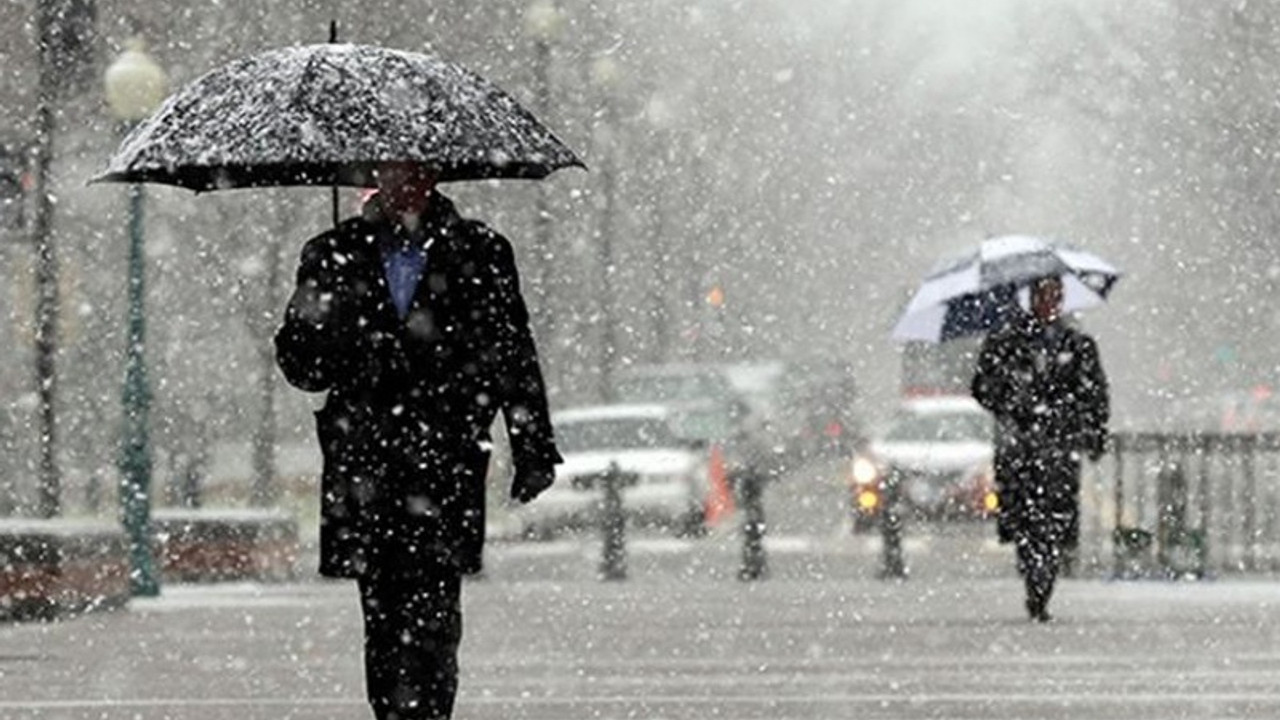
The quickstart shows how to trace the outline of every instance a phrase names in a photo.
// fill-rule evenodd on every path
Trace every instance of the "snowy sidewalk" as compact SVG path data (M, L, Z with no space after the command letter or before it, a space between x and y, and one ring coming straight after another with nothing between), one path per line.
M731 580L669 576L620 583L486 580L467 583L462 690L456 715L459 719L694 718L758 719L813 718L1280 718L1280 585L1270 582L1225 581L1197 584L1065 582L1053 607L1059 619L1045 627L1024 621L1018 584L1014 579L925 579L889 584L863 580L773 580L748 586ZM370 717L363 706L359 615L354 589L347 583L313 583L284 586L169 586L161 598L134 602L129 609L51 625L0 625L0 717L8 719L326 719Z

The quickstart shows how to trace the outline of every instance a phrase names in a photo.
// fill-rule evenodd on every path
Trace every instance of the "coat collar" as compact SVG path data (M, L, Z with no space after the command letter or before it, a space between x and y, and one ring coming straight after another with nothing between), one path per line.
M439 239L446 237L456 232L461 220L452 201L438 191L433 192L422 220L423 237ZM362 207L361 218L370 225L381 228L386 227L393 227L393 222L376 193Z
M465 225L451 200L438 192L434 192L423 222L423 236L428 245L424 274L415 289L410 308L423 307L429 305L433 283L428 279L431 274L440 272L448 263L448 259L453 253L454 243L460 239ZM381 323L385 327L403 325L403 321L396 312L384 274L381 252L379 248L379 236L390 224L379 203L375 205L376 195L363 207L362 215L343 224L348 228L347 234L360 258L360 262L370 278L380 288L379 299Z
M344 222L338 232L346 236L350 248L360 254L362 261L381 267L381 257L378 244L380 235L387 229L395 231L375 196L365 203L360 216L354 217ZM435 262L447 253L445 249L462 236L465 225L451 200L437 191L433 195L427 211L423 218L423 241L429 243L428 264Z

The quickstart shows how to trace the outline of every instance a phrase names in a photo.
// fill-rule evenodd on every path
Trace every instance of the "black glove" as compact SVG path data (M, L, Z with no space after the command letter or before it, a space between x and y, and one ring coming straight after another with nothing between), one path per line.
M537 466L533 467L517 467L511 488L511 498L520 503L528 503L552 485L555 479L554 466Z
M1107 439L1105 433L1090 433L1088 436L1085 450L1087 456L1090 461L1096 463L1105 455Z

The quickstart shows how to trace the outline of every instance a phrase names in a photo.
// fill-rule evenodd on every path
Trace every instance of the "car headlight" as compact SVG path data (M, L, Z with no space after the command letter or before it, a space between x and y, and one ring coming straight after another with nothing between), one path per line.
M874 483L880 478L880 469L874 461L865 455L857 455L852 462L852 477L856 485L862 486Z
M856 498L856 502L859 509L865 512L874 511L880 503L880 498L879 493L872 489L864 489L859 491Z
M986 512L991 513L997 512L1000 508L1000 504L998 495L994 490L989 490L984 494L983 501L983 506Z
M994 468L990 462L984 462L970 472L966 480L969 491L977 502L981 505L979 510L987 514L994 514L1000 510L1000 503L998 494L995 489L994 474Z

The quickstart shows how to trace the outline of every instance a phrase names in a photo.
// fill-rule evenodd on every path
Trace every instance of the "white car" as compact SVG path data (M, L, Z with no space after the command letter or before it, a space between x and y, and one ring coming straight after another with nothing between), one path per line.
M598 527L604 492L598 479L614 464L629 481L622 488L622 503L626 516L633 524L662 526L683 534L699 534L703 528L705 499L708 485L708 464L705 443L685 438L678 430L681 412L669 406L657 404L621 404L575 408L553 413L552 420L557 446L566 461L557 466L555 484L533 501L516 511L525 537L546 537L560 529Z
M854 457L850 470L855 529L864 528L875 520L881 511L886 482L896 482L906 506L919 515L933 519L952 517L986 517L998 509L992 473L994 419L976 401L963 395L912 399L904 401L885 432L878 434Z

